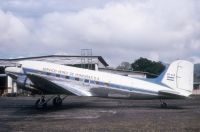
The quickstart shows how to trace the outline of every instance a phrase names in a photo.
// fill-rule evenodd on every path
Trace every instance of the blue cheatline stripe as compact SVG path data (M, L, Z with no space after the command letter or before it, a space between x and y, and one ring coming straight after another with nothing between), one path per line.
M108 87L114 88L118 90L127 90L133 92L139 92L146 93L157 94L157 92L146 90L144 90L136 88L130 87L119 85L113 83L109 83L98 81L91 80L82 78L79 78L79 80L79 81L83 81L83 79L85 83L89 83L94 85ZM54 77L66 79L68 80L72 80L74 81L76 80L74 79L79 77L74 77L68 75L64 75L60 74L47 72L36 70L25 68L23 68L23 71L26 73L31 73L42 74ZM58 76L59 74L59 77Z

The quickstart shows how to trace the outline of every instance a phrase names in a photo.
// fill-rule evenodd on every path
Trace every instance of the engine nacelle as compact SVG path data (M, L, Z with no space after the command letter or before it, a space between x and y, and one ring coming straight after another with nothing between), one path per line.
M17 88L32 92L33 93L39 93L39 91L35 88L34 88L33 84L30 79L27 78L27 76L18 76L16 80L17 86Z

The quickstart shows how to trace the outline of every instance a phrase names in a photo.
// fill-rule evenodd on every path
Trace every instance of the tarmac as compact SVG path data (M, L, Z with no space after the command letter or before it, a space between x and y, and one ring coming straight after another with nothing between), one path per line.
M35 109L34 104L38 97L0 97L0 132L17 131L24 132L22 131L32 132L49 131L47 132L58 131L77 132L81 131L86 132L95 132L93 131L102 132L116 132L130 132L134 131L139 132L169 132L200 132L200 96L197 96L190 99L184 100L165 100L168 104L168 109L160 108L160 100L133 100L111 99L107 99L92 97L84 97L68 96L64 101L62 106L58 108L53 107L52 103L50 101L46 109Z

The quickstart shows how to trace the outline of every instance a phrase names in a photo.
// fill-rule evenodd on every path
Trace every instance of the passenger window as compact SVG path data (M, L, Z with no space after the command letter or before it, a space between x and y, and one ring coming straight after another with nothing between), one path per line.
M105 83L105 86L109 86L109 83Z
M51 73L47 72L46 75L51 75Z
M15 65L19 68L21 68L22 64L17 64Z
M95 81L90 81L91 84L95 84Z
M89 83L89 80L88 79L84 79L86 80L83 82L88 83Z
M64 78L68 79L71 77L67 76Z
M60 75L58 74L56 74L56 77L60 77Z
M79 81L79 78L75 78L76 81Z

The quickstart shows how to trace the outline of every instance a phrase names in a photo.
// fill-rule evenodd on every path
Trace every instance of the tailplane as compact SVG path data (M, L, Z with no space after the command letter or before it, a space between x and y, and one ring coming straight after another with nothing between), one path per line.
M183 60L177 60L170 64L170 65L167 70L166 70L162 76L161 81L161 83L169 87L178 92L184 96L190 96L188 95L192 94L193 86L193 73L194 65L190 62Z

